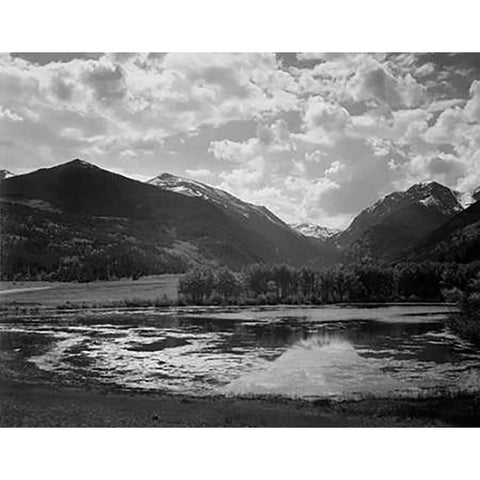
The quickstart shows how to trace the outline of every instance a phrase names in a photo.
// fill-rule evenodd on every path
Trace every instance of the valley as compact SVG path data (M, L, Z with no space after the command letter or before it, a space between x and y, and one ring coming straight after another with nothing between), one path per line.
M462 206L457 193L435 182L422 183L388 195L361 211L344 232L305 222L289 225L264 207L246 202L210 185L164 173L144 183L99 168L80 159L50 168L3 179L0 185L1 252L0 321L0 423L5 426L107 426L276 426L453 426L478 425L479 359L474 326L480 267L480 202Z
M358 214L346 230L340 231L308 223L289 225L264 207L245 202L226 192L202 183L168 174L161 174L145 184L105 170L78 159L54 167L3 179L0 187L1 251L0 263L2 280L73 281L115 280L127 277L135 278L150 275L182 273L198 265L224 265L236 271L253 264L285 264L319 269L347 263L370 261L383 262L391 265L399 262L433 260L443 262L469 263L480 260L480 211L477 202L465 208L459 201L459 194L436 182L416 184L405 191L389 194Z

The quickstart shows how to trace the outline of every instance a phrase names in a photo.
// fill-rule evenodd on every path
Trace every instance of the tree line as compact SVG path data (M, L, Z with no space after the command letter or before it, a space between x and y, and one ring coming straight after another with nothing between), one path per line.
M480 270L480 262L464 264L428 262L418 263L402 263L392 266L370 262L315 269L306 267L296 268L285 264L277 265L256 264L247 266L240 272L232 272L227 267L198 266L187 272L180 281L179 294L187 304L321 304L338 303L444 301L458 291L463 291Z
M463 289L455 288L449 291L449 300L457 302L458 306L458 312L454 313L450 316L449 326L457 333L468 340L480 345L480 271L477 275L470 279Z

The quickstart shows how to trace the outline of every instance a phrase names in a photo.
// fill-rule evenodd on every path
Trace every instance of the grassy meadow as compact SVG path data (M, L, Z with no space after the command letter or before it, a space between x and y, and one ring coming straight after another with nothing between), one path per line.
M39 282L0 282L0 307L18 306L23 307L55 307L72 305L77 306L85 305L92 306L105 306L125 303L151 304L157 302L173 303L178 300L177 289L180 275L168 274L163 275L143 277L137 280L128 279L109 281L100 281L85 283Z

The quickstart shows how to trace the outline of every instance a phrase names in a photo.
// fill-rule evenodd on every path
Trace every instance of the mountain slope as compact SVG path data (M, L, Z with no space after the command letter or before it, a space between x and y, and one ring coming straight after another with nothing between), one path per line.
M49 275L55 279L55 272L63 272L60 277L77 270L87 271L84 277L99 276L94 271L98 263L104 264L104 270L120 263L126 271L139 264L150 273L185 269L188 264L210 260L221 261L234 269L253 262L279 262L302 263L318 253L316 246L284 227L268 221L268 228L261 230L259 218L241 220L236 216L228 215L225 210L200 197L192 197L169 191L115 174L79 160L75 160L58 166L3 180L0 185L2 242L1 247L2 273L4 277ZM129 259L129 267L123 264Z
M158 187L163 190L178 193L186 196L202 198L207 201L223 209L230 214L240 216L247 219L253 216L263 217L267 221L272 222L286 229L290 229L290 227L266 208L243 201L231 194L222 190L197 181L177 176L167 173L163 173L148 181L147 183Z
M173 192L189 197L202 199L221 210L224 214L250 231L254 235L259 237L279 251L287 252L297 248L301 245L306 249L304 253L297 252L302 258L301 263L309 262L310 256L317 261L319 256L321 262L332 262L332 246L322 244L314 239L306 238L275 215L265 207L256 205L243 201L231 194L219 189L194 180L180 177L167 173L163 173L147 182L162 190Z
M404 192L395 192L388 195L360 213L346 230L338 236L338 243L345 249L348 255L360 256L369 255L387 260L393 260L398 258L411 247L424 239L438 227L463 210L456 194L446 187L435 182L414 185Z
M411 186L408 190L389 194L366 209L356 216L350 225L339 237L339 241L342 245L346 245L360 238L360 236L370 228L383 222L383 220L395 213L412 205L422 205L427 208L424 212L432 212L432 214L441 214L442 218L446 219L461 211L463 208L454 192L448 188L436 182L422 183Z
M411 258L415 260L431 260L452 262L467 263L473 261L480 260L480 201L477 201L430 233L425 239L412 249Z

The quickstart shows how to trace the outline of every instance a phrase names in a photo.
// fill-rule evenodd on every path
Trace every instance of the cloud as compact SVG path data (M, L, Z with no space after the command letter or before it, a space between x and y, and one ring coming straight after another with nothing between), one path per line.
M23 113L41 118L47 124L60 108L86 116L102 119L107 128L108 136L120 136L124 138L148 136L165 137L181 133L194 132L207 125L220 125L233 120L256 118L298 108L298 100L294 92L295 83L289 74L282 70L274 54L173 54L161 55L139 54L109 54L93 59L74 58L70 62L37 64L5 55L0 61L0 79L2 84L0 103L23 118ZM98 148L83 154L97 154L102 150ZM65 128L78 129L78 125L70 124ZM76 156L82 152L71 152Z
M346 109L337 104L329 103L319 96L314 96L309 98L306 104L303 118L305 131L305 135L300 135L299 138L314 143L323 143L327 144L332 142L338 135L342 135L351 122L350 115Z
M480 81L476 80L471 83L469 92L471 97L465 106L464 111L468 119L472 122L480 122Z
M284 152L296 149L295 148L294 140L290 133L286 122L281 118L270 124L259 124L257 128L257 136L246 141L242 142L237 142L225 139L225 140L211 142L208 151L214 155L217 159L222 160L239 163L244 163L257 156L261 156L269 152Z
M265 204L286 221L310 220L337 226L345 224L357 211L384 194L422 179L434 179L464 190L480 184L480 81L478 69L459 64L458 56L438 56L426 54L303 53L282 62L277 55L266 53L228 54L150 53L121 53L94 55L63 55L58 62L53 55L43 58L0 54L0 148L7 170L23 171L79 157L137 178L148 178L167 169L202 181L214 183L249 201Z
M317 97L310 97L307 104L304 116L304 118L306 125L309 130L320 128L327 132L342 130L347 126L350 120L350 116L346 110L338 105L326 103L322 97L315 96Z
M235 142L227 139L211 142L210 146L208 151L212 153L217 159L240 163L245 161L260 153L260 142L257 138L253 138L246 142Z
M432 62L428 62L415 69L414 76L417 77L425 77L430 75L435 72L435 67L433 63Z
M119 65L107 64L100 64L96 62L90 62L90 68L83 73L85 83L93 89L96 98L101 102L110 103L122 99L126 93L126 88L124 75L122 69Z
M204 182L205 182L212 178L213 174L212 173L209 169L203 168L197 168L195 169L186 169L186 173L187 177Z
M24 119L22 117L16 114L9 109L4 107L0 106L0 118L8 120L14 122L20 122Z
M386 104L394 108L405 107L414 107L420 104L423 98L425 89L409 73L402 77L395 77L386 67L376 60L371 59L367 59L360 67L348 83L347 90L354 100L361 101L375 101Z

